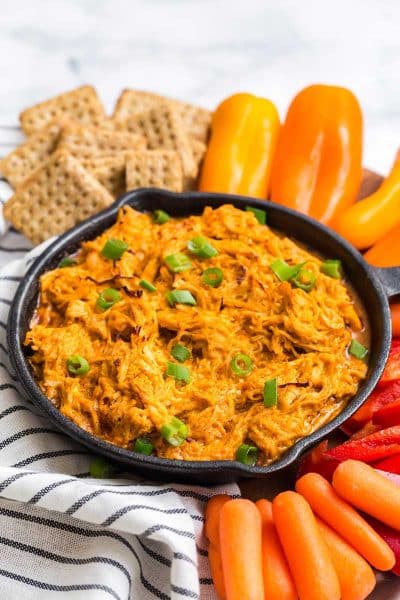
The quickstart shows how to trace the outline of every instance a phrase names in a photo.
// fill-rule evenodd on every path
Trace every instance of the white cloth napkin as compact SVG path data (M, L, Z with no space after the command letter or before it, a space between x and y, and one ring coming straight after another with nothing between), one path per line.
M11 230L0 239L0 554L0 600L40 599L99 600L113 598L117 600L191 599L214 600L215 596L208 566L206 544L203 534L204 509L207 499L214 493L239 494L238 486L233 485L210 488L171 484L163 484L139 480L128 474L117 480L96 480L89 478L88 467L92 457L89 452L54 427L29 400L23 397L7 356L6 327L10 304L27 267L45 248L46 243L28 252L28 242Z

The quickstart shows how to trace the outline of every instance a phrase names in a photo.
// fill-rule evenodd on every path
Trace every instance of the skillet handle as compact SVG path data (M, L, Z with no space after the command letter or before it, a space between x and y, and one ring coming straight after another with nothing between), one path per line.
M380 267L372 267L373 271L380 281L388 298L389 299L397 295L400 295L400 267L388 267L384 268Z

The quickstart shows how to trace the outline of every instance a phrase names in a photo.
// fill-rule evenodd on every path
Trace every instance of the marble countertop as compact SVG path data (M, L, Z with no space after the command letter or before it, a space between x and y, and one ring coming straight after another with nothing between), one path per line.
M83 83L92 83L97 87L109 110L123 87L134 87L157 91L213 107L224 97L237 90L253 92L268 97L278 104L282 117L293 94L305 85L317 82L335 83L351 87L359 98L365 114L365 165L383 172L388 170L400 140L400 2L395 0L338 0L329 3L318 0L282 0L278 3L266 0L249 0L242 2L226 0L63 0L3 0L0 22L0 125L16 125L19 111L31 104Z

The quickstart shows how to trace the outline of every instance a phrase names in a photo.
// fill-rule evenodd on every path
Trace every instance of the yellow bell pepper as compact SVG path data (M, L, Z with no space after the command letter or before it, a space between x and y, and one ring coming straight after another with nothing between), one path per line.
M280 123L277 109L271 101L245 93L239 93L228 98L219 105L213 115L211 127L211 136L203 164L199 186L200 191L229 193L251 196L265 200L268 196L272 161L276 145Z

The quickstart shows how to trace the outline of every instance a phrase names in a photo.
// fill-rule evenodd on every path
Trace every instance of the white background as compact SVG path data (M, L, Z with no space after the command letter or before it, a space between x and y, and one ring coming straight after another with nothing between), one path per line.
M129 0L0 0L0 125L15 124L20 110L35 102L83 83L94 83L110 110L121 89L129 86L153 90L201 103L211 108L225 96L235 91L247 91L266 96L276 102L283 117L290 98L302 87L316 81L350 86L360 99L365 114L365 165L386 172L400 143L400 0Z

